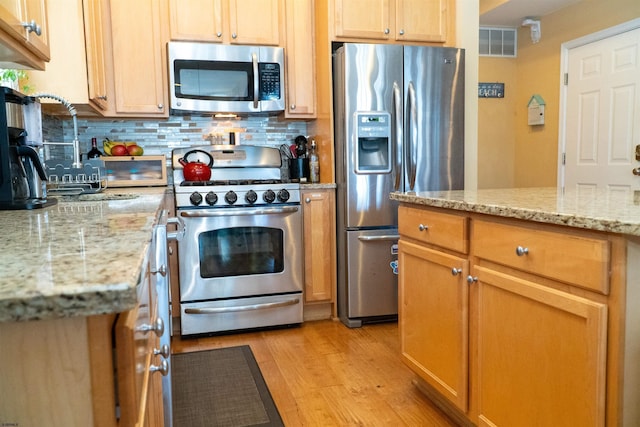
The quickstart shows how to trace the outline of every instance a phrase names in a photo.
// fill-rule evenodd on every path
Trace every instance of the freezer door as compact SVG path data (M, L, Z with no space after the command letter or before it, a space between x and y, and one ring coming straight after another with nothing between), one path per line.
M464 188L464 50L455 48L404 46L404 88L405 100L404 123L404 139L405 191L455 190Z
M395 157L397 112L402 113L402 46L366 44L344 44L343 56L336 71L339 80L336 84L336 138L336 160L337 174L339 209L344 209L342 214L348 228L393 226L397 223L397 206L389 200L389 193L395 190L396 164Z
M347 231L347 281L348 285L347 300L347 317L351 319L396 315L398 310L397 283L397 242L399 237L396 229L385 229L381 230L355 231Z

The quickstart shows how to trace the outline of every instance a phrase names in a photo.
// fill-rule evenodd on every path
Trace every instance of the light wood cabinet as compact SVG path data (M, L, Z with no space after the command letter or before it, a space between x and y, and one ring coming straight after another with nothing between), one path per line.
M304 294L305 304L324 303L330 303L331 315L335 315L336 273L336 259L335 238L336 234L335 221L335 195L333 189L309 189L305 191L304 187L301 194L302 199L304 239L304 284Z
M102 19L104 11L108 9L108 0L57 0L58 7L49 10L51 24L49 28L52 39L51 45L52 59L47 66L46 71L29 71L29 83L35 93L49 93L64 97L77 111L79 115L92 116L99 116L101 112L107 109L105 60L102 37L103 27ZM58 101L47 98L40 98L44 111L52 114L69 115L67 108Z
M185 40L233 44L266 45L281 46L284 39L281 31L284 12L284 5L283 0L169 0L171 40Z
M374 1L360 0L334 0L335 34L336 39L358 39L384 41L409 42L428 42L443 43L447 41L449 23L454 15L450 9L451 0L378 0Z
M30 72L30 83L35 92L53 93L64 97L77 111L80 116L127 117L168 117L169 112L166 101L168 97L166 59L167 24L165 14L167 5L165 1L137 1L131 4L121 0L59 0L61 6L51 10L53 40L52 45L53 58L45 71ZM68 114L66 108L58 102L42 98L44 110L54 114Z
M6 64L13 64L17 68L29 68L43 70L50 57L47 11L47 0L0 0L0 46L0 61Z
M166 45L168 37L165 18L167 5L165 0L138 0L134 2L123 0L110 0L110 39L113 67L112 73L114 98L112 115L126 117L169 117L168 101L168 84L166 60Z
M399 277L399 324L402 360L417 374L461 410L466 412L468 401L468 341L469 337L468 306L468 286L466 282L468 271L468 261L464 258L424 247L420 245L403 240L400 234L398 262L401 267Z
M399 318L402 359L419 377L418 386L449 410L455 418L481 426L583 425L587 426L620 425L622 419L616 409L621 406L622 356L624 345L620 332L624 327L624 310L625 242L608 234L433 208L403 205L399 206L399 295L400 299Z
M285 0L286 18L286 29L287 33L285 50L286 64L286 76L287 86L285 91L287 102L285 112L285 117L295 119L308 119L316 117L315 53L314 20L314 0Z

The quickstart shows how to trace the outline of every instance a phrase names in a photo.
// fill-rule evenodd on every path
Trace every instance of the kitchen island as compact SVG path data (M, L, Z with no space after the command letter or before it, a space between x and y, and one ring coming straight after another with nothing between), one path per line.
M154 314L150 302L151 294L144 280L148 275L149 249L157 216L167 193L167 187L109 191L95 194L59 197L56 205L36 210L0 211L0 229L3 245L0 261L0 413L0 425L28 426L33 425L65 426L74 425L117 426L115 367L121 359L114 357L114 327L119 313L134 313L133 319L148 319ZM133 383L137 373L134 368L130 373Z
M417 374L416 385L462 424L489 425L556 425L631 426L640 425L640 310L640 199L632 193L559 192L554 188L509 189L390 194L399 204L399 323L402 359Z

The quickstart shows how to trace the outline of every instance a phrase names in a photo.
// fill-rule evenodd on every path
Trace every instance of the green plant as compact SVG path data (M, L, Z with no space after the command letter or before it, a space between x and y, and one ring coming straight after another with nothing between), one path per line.
M31 91L31 87L27 84L29 77L27 71L19 69L0 69L0 82L15 82L21 89L22 93L28 93Z

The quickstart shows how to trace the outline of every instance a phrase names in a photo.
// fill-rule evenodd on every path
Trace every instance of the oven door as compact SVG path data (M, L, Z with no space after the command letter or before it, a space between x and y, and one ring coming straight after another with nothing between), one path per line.
M177 210L184 222L185 236L179 242L180 302L191 302L246 297L264 296L301 291L303 282L302 271L302 223L300 205L265 207Z

